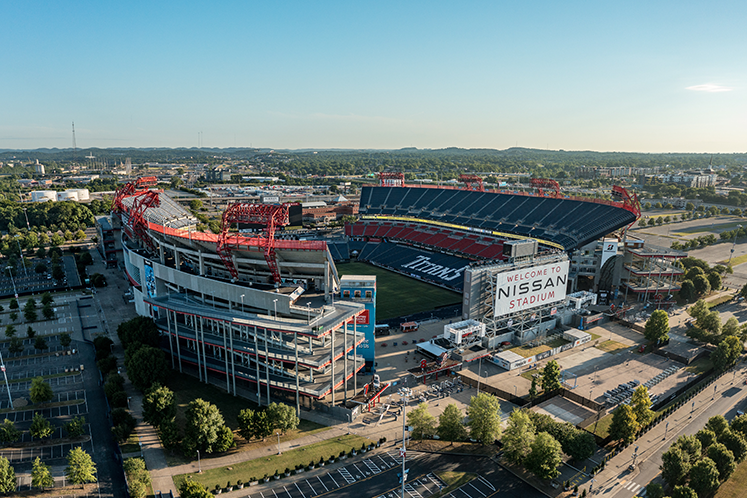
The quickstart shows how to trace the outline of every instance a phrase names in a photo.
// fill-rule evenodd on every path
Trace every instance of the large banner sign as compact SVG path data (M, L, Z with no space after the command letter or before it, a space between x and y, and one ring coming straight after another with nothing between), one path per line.
M517 312L536 307L545 305L565 299L569 268L569 260L545 265L500 273L496 275L496 288L495 317Z

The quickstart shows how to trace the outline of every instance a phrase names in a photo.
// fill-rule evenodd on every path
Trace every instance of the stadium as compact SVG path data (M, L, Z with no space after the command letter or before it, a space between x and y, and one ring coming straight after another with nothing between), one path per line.
M462 293L462 317L486 324L487 339L481 343L489 349L511 334L522 341L548 328L539 325L565 303L568 252L632 224L640 215L637 199L618 186L613 189L616 202L563 196L556 181L533 179L531 192L485 190L479 177L462 177L465 188L407 186L402 174L382 174L380 184L362 187L358 221L345 227L344 239L293 240L280 230L293 222L294 205L231 203L223 214L220 234L197 231L197 218L159 189L152 189L156 179L142 178L118 190L114 204L114 217L121 221L121 246L124 271L132 286L137 313L153 317L163 335L162 346L174 368L195 375L200 381L218 383L230 392L267 405L272 398L295 404L298 409L322 409L342 419L373 403L387 386L359 387L356 374L375 371L376 277L369 275L339 275L335 262L357 260L444 288ZM500 312L497 275L547 265L564 273L551 300L529 288L526 307ZM242 228L262 228L262 234L244 234Z

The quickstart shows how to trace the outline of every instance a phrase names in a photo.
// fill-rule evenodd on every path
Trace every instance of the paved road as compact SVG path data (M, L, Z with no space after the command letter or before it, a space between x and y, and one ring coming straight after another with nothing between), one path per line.
M606 470L595 478L594 491L598 494L618 498L629 498L636 495L641 496L644 487L660 473L661 456L679 436L693 434L702 428L710 417L723 413L729 420L734 417L737 408L742 404L747 391L745 380L746 367L742 365L738 368L736 376L731 373L727 373L713 385L707 388L671 416L609 462ZM628 468L632 461L636 446L638 446L637 468L631 472Z

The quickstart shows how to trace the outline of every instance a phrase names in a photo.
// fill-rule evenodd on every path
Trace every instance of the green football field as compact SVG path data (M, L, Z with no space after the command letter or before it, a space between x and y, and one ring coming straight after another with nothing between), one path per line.
M434 309L441 306L460 303L462 299L461 294L428 284L369 264L356 262L337 264L338 275L377 275L377 321Z

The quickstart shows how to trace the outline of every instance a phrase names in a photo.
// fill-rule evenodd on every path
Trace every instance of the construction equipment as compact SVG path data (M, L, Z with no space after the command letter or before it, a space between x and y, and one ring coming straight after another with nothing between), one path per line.
M480 176L471 174L461 174L459 177L459 181L465 184L467 190L483 192L485 191L483 180Z
M539 178L532 178L530 182L533 187L537 188L540 196L545 195L544 188L549 188L553 190L553 193L549 194L551 197L558 198L562 197L559 184L557 181L551 179Z
M393 187L405 187L405 180L404 173L400 172L382 172L379 174L380 182L380 186Z

